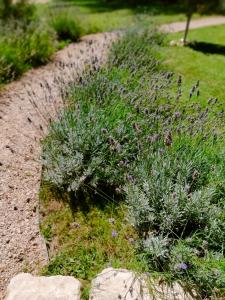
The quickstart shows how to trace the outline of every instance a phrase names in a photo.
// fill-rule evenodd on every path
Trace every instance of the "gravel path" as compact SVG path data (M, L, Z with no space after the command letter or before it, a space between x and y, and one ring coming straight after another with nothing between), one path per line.
M215 17L212 17L204 18L197 20L192 20L190 24L190 29L195 29L203 27L213 26L225 24L225 16L219 16ZM176 32L181 32L185 30L186 22L174 22L176 23L162 25L161 27L160 27L163 31L171 33Z
M86 66L95 63L102 62L106 56L106 52L112 40L117 34L111 33L90 36L82 39L80 43L71 45L58 53L56 57L55 62L46 66L29 72L20 80L8 85L6 90L0 95L0 242L0 299L4 298L4 292L10 278L21 271L37 272L48 260L45 244L39 230L38 201L38 194L40 183L42 165L40 159L41 150L40 141L46 133L49 122L63 105L59 86L68 84L73 78L78 76Z
M0 96L0 300L4 298L5 289L10 278L22 271L37 272L48 260L45 244L39 230L38 197L42 167L40 159L41 150L40 141L46 134L49 122L63 106L60 90L63 85L67 85L74 77L78 77L87 65L95 63L103 63L109 46L116 35L115 33L104 33L84 37L80 43L71 45L56 54L55 63L51 63L44 67L30 71L18 81L9 84ZM225 18L210 18L192 22L191 28L225 23ZM166 31L180 31L185 27L184 23L176 23L171 25L167 25L160 27Z

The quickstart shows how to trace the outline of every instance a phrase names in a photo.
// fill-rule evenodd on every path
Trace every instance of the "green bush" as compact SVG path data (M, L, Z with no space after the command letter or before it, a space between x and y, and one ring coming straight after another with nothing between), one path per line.
M59 40L64 40L77 41L82 35L84 31L81 25L81 21L76 11L72 8L70 9L65 9L55 10L51 13L50 20L50 25L55 31Z
M32 23L28 26L24 27L24 23L16 23L12 21L11 24L1 25L0 50L0 61L1 65L0 76L0 82L2 83L10 81L18 77L31 67L35 67L41 64L43 64L50 60L51 56L55 50L54 43L55 45L54 39L55 41L54 35L51 31L44 29L37 25L37 23Z
M25 40L23 46L27 54L25 60L30 66L35 67L46 63L49 62L56 49L56 44L54 32L43 26L38 26L34 23L25 33Z
M15 20L19 20L27 24L28 24L35 20L36 18L36 8L34 4L29 3L28 4L26 0L20 0L20 1L12 5L11 10L11 18L12 16Z
M82 83L75 85L71 92L72 103L70 109L65 111L58 122L53 123L49 135L44 144L43 161L45 168L44 175L46 180L63 190L77 193L81 191L86 193L93 194L92 190L97 191L111 189L115 190L123 185L127 177L129 177L129 162L134 160L140 152L138 141L137 129L134 124L141 116L137 115L135 107L129 105L129 101L136 95L136 90L132 91L132 85L138 90L136 76L140 76L141 70L137 70L137 74L133 78L129 76L129 69L119 69L112 66L108 68L97 72L93 77L92 73L82 78ZM152 44L153 35L149 33L149 37L145 43L136 43L137 52L140 47L144 48ZM154 69L156 63L152 63L152 57L150 51L146 51L145 55L146 61L151 61L151 68ZM142 138L146 138L145 133ZM127 97L127 101L123 100Z
M50 60L52 55L60 46L58 40L75 41L83 34L90 31L95 30L95 28L88 25L85 32L83 24L81 27L81 20L78 16L77 11L73 8L50 9L50 14L46 12L46 19L36 13L35 6L22 0L14 4L10 3L10 9L7 14L4 14L3 7L0 7L0 36L0 83L5 83L17 78L30 68L38 66L46 63Z
M25 0L21 0L14 3L10 0L3 0L3 4L1 5L0 3L0 18L11 21L16 21L14 20L25 22L23 23L29 24L30 22L35 20L36 16L36 8L34 4L29 3Z
M209 228L210 216L219 221L222 210L217 211L216 206L223 207L220 201L225 197L225 193L221 188L225 179L222 169L224 165L223 160L223 153L216 153L213 151L217 144L213 141L203 142L202 138L198 140L187 138L183 138L179 137L173 139L173 145L168 148L164 146L153 148L140 163L136 163L134 174L135 184L128 187L128 198L130 208L135 205L135 209L130 209L135 213L134 222L139 222L135 225L145 232L149 230L155 230L166 236L175 238L180 236L184 237L190 234L198 228ZM210 233L211 237L215 236L216 230ZM145 208L141 208L141 203L145 204ZM215 241L217 249L219 244ZM214 237L218 239L219 235Z

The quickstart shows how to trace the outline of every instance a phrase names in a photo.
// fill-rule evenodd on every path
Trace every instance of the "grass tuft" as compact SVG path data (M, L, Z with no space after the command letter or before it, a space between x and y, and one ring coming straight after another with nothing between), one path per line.
M50 25L54 30L57 34L58 40L63 40L76 41L83 35L84 31L84 30L81 25L81 21L78 12L75 12L77 11L73 9L71 10L65 9L62 9L58 10L54 10L50 16Z

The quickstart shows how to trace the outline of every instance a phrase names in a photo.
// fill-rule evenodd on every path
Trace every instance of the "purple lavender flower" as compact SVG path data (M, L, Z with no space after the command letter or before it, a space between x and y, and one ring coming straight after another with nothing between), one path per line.
M177 82L177 83L179 87L182 83L182 76L179 75Z
M185 263L183 262L179 264L178 267L179 270L187 270L188 269L188 265Z
M152 143L153 143L159 140L160 139L160 135L159 134L155 134L153 135L148 137L148 141Z
M176 192L173 192L172 195L173 199L176 200L177 196Z
M181 115L182 114L178 111L177 110L174 114L175 119L179 118Z
M147 116L149 114L149 110L148 109L144 109L144 112Z
M106 128L102 128L101 131L102 134L106 134L108 132Z
M112 232L112 237L114 238L118 236L118 232L114 230Z
M128 174L127 175L126 177L129 182L134 182L135 181L133 176Z
M169 147L172 145L172 135L170 131L168 131L167 133L166 131L165 140L165 145Z

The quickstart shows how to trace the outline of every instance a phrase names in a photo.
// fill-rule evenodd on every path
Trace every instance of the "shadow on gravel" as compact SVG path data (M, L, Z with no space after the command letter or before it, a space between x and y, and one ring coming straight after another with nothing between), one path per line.
M189 45L187 46L196 51L199 51L206 54L216 54L225 55L225 45L216 44L204 42L195 42L197 41L187 44Z

